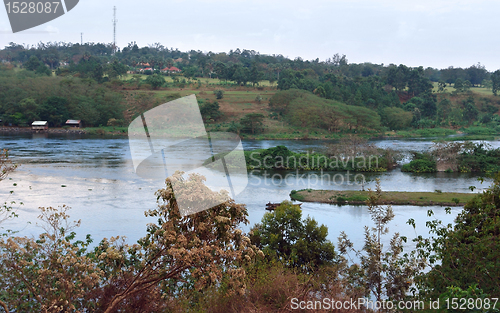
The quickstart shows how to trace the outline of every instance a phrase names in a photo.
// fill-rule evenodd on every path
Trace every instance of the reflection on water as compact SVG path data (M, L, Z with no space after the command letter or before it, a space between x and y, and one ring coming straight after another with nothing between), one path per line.
M134 241L145 234L146 224L155 220L145 218L143 212L156 205L155 191L163 187L164 181L140 178L134 173L127 138L93 138L80 135L64 136L24 134L18 135L0 136L0 148L8 148L13 161L22 165L8 179L0 183L0 200L23 202L18 211L20 217L1 226L21 231L22 235L39 233L42 229L35 226L39 206L57 206L65 204L73 208L70 212L71 218L83 220L78 233L82 239L89 232L97 242L104 237L123 235ZM260 221L265 211L265 203L287 200L291 191L301 189L359 190L363 188L373 188L375 178L380 178L383 191L441 191L469 192L469 186L475 185L480 190L489 186L490 179L481 185L474 174L454 173L417 174L403 173L397 169L382 173L362 173L365 182L361 183L360 173L333 172L255 171L249 173L249 185L235 200L240 203L245 203L248 207L250 224L242 227L247 231L254 224ZM304 203L302 207L304 216L309 215L329 227L329 239L336 243L340 231L345 231L354 242L360 243L363 239L363 227L372 223L364 206L335 206L326 204ZM432 209L438 218L449 224L458 213L460 209L453 209L453 215L446 215L442 207L395 206L396 219L389 225L390 230L413 239L416 233L406 222L410 217L416 220L418 234L425 234L425 223L428 219L427 210ZM326 141L243 141L244 149L267 148L282 144L294 151L318 151L324 148ZM429 149L433 142L427 141L382 140L374 142L378 146L404 151ZM195 142L191 147L192 151L186 154L186 160L195 159L197 146ZM498 142L490 142L494 147L498 146ZM10 195L10 190L14 190L14 194Z

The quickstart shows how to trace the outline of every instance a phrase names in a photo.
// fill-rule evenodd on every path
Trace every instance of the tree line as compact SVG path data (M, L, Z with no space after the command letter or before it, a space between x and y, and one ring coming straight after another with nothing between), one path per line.
M68 78L75 77L94 81L100 84L110 82L116 85L123 85L123 81L116 79L133 69L147 65L153 69L145 81L154 90L166 85L160 69L164 66L177 66L182 69L184 77L213 77L237 85L259 85L264 79L277 86L279 90L299 89L308 91L321 98L338 102L335 106L329 106L326 116L334 116L329 122L325 116L318 117L310 112L315 111L321 115L322 105L317 106L318 101L307 98L311 103L309 114L303 106L293 105L296 109L287 113L286 120L299 127L316 127L336 131L340 129L335 116L347 117L347 129L352 130L366 123L364 128L398 130L413 128L456 127L483 125L492 128L499 127L500 121L496 113L500 102L494 98L473 96L469 88L481 85L492 89L493 94L497 94L500 84L500 71L490 73L479 63L465 69L449 68L440 70L429 68L365 63L361 64L349 64L346 56L337 54L325 61L296 59L292 60L281 55L264 55L252 50L232 50L228 53L205 53L198 51L181 52L175 49L169 49L158 43L140 48L134 42L114 53L110 45L89 43L83 44L55 43L24 46L12 43L0 51L0 59L16 63L38 76L51 75L52 68L57 76ZM264 116L255 114L231 125L232 130L248 132L254 134L262 130ZM85 119L88 125L106 125L105 118L111 116L107 114L98 119L94 109ZM279 118L284 114L272 104L273 118ZM10 117L17 112L3 112L10 124L17 123ZM173 85L180 86L186 83L175 76ZM445 92L448 84L453 84L454 91L451 95ZM437 84L439 92L433 92L433 83ZM140 79L134 77L128 84L133 84ZM42 109L36 115L47 116ZM116 114L113 118L120 119Z
M436 93L430 79L426 77L423 67L410 68L403 65L390 66L386 77L373 76L352 78L338 74L326 74L321 76L309 70L299 71L290 69L283 71L277 85L281 91L270 99L270 109L290 122L299 111L287 111L297 106L289 106L292 102L297 103L297 99L305 95L292 90L304 90L322 99L336 101L338 110L332 116L341 123L353 125L349 122L349 115L356 115L367 116L357 125L363 125L367 128L377 129L381 126L386 127L391 130L400 130L412 128L457 127L476 125L482 125L492 128L499 127L500 118L496 113L499 109L500 101L492 97L483 97L473 94L470 90L471 85L459 79L456 81L452 92L445 92L445 83L438 83L439 89ZM323 128L336 131L338 127L325 127L325 122L330 114L328 109L321 109L315 114L316 106L322 101L310 95L307 98L309 111L302 107L301 117L295 120L315 125L319 128ZM341 107L346 114L338 111Z
M22 45L12 42L0 51L0 60L12 62L26 63L34 56L51 69L56 69L62 64L78 63L89 56L95 57L102 64L109 64L116 61L132 69L146 63L154 70L175 66L181 69L186 77L207 77L233 81L238 84L250 83L255 84L263 80L274 82L279 80L282 72L288 69L300 71L309 70L320 76L330 73L340 74L349 78L377 76L396 83L392 86L401 87L399 77L409 70L405 66L392 64L386 65L366 62L358 64L350 63L345 55L336 54L325 60L304 60L299 57L291 59L279 54L265 55L253 50L237 49L218 53L193 50L182 52L177 49L166 47L160 43L156 43L140 48L134 41L115 52L112 44L96 43L74 43L57 42L39 43L35 45ZM433 82L441 82L452 85L458 80L467 81L473 86L486 86L498 91L500 71L488 72L483 64L478 63L466 68L457 68L452 66L442 69L428 67L420 69L422 76Z
M90 78L58 77L47 77L43 74L39 75L30 71L21 71L17 72L4 66L0 66L0 118L3 125L22 126L27 126L36 120L43 120L48 121L50 126L63 126L68 119L74 119L81 120L85 126L93 126L106 125L111 118L123 122L123 96Z

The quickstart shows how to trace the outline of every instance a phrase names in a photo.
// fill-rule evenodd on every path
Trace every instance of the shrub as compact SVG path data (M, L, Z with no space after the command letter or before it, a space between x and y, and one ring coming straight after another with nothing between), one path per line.
M338 196L337 199L337 204L342 205L346 203L347 199L347 198L342 196Z
M200 105L200 112L204 121L216 121L221 118L223 114L220 110L220 107L218 101L214 101L212 102L209 101L205 103L203 101Z
M465 205L463 210L457 217L454 224L443 225L437 220L428 222L431 232L438 236L427 239L420 237L416 239L418 256L427 259L432 267L430 271L424 270L417 278L418 293L423 297L436 298L446 293L453 294L462 293L458 290L450 290L450 287L458 287L465 291L474 285L485 293L493 297L500 297L500 286L497 281L500 276L500 269L498 255L500 248L500 242L498 238L498 230L500 226L500 205L499 201L500 191L500 175L497 174L491 187L487 190L477 195ZM453 200L458 203L458 198Z
M223 99L224 95L224 91L219 89L217 90L216 91L215 89L214 94L218 100Z
M420 153L414 152L412 161L408 164L403 165L402 172L428 173L437 172L436 162L432 155L425 153Z

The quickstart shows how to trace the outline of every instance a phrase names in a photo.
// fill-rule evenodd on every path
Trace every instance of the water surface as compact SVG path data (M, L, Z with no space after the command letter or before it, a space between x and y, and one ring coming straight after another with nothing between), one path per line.
M0 147L9 149L12 160L21 165L8 179L0 183L0 200L16 202L19 218L3 224L4 228L19 230L22 235L38 234L43 230L36 225L40 206L56 207L65 204L72 208L70 212L72 219L82 219L82 225L77 231L80 239L88 233L97 241L105 237L125 235L133 242L145 234L146 224L155 221L144 216L144 211L156 206L155 192L163 187L164 181L139 178L134 172L127 138L94 138L86 136L34 135L0 135ZM277 171L254 171L249 174L249 186L234 200L247 205L250 223L241 227L247 232L253 224L260 222L265 210L265 203L287 200L291 191L301 189L359 190L363 188L373 188L375 177L380 179L384 191L417 191L470 192L469 186L476 186L480 192L489 185L490 179L481 185L477 180L480 175L473 174L445 173L421 174L403 173L398 169L389 172L364 174L366 182L361 184L360 176L354 181L356 173ZM364 226L372 223L365 206L338 206L305 202L302 206L304 216L308 215L329 227L329 239L336 243L340 231L345 231L361 249ZM413 238L417 234L425 234L425 223L428 219L427 210L432 209L438 218L449 224L461 209L455 208L452 215L447 215L441 207L394 206L396 216L389 226L392 231ZM252 140L243 142L244 149L266 148L283 145L296 152L321 151L329 141ZM428 140L378 140L373 143L380 147L389 147L401 151L424 151L434 144ZM186 162L200 162L195 158L197 145L193 144L191 153L186 154ZM410 218L416 219L417 227L416 231L405 223ZM499 147L498 142L489 142L493 147ZM243 178L233 177L236 181Z

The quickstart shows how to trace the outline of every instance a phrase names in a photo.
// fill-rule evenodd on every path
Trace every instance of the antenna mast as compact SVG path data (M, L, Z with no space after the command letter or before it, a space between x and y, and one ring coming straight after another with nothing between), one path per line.
M116 25L118 21L116 18L116 7L115 5L113 9L114 13L114 16L113 21L112 19L114 29L113 40L113 54L117 53L116 52Z
M81 33L81 45L83 45L83 33Z

